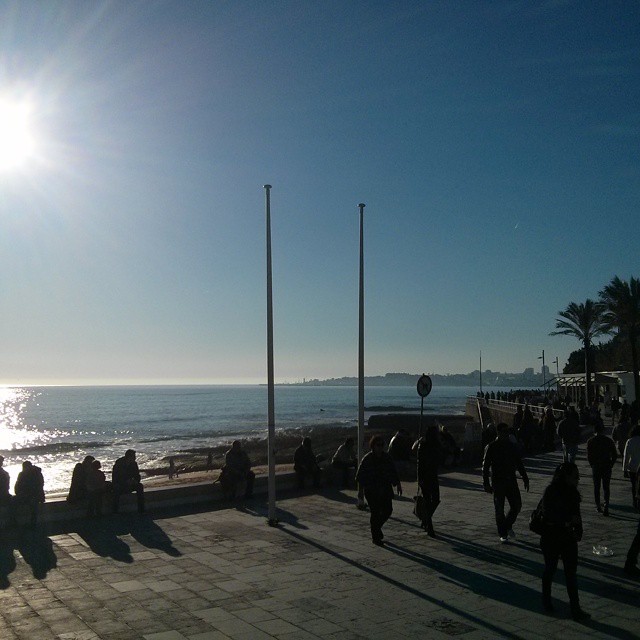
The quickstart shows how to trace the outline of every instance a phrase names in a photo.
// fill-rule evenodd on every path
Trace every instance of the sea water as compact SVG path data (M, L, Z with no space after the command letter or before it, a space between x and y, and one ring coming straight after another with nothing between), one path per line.
M5 456L5 467L10 474L12 487L23 460L28 459L42 468L47 493L64 491L68 488L73 465L89 454L100 460L106 472L128 447L136 450L141 467L159 465L165 456L195 449L205 449L238 437L267 436L267 387L256 386L123 386L99 387L0 387L0 453ZM276 430L327 426L353 428L357 425L358 405L358 387L277 385L275 389L275 414ZM372 387L365 387L365 420L370 414L420 410L420 399L414 387ZM475 394L475 387L434 387L424 403L425 414L464 414L466 396Z

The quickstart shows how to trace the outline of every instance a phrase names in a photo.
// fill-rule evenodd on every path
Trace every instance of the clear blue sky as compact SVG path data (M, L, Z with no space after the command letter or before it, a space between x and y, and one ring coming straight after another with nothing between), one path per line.
M638 223L640 208L640 5L636 2L399 2L311 1L3 2L0 6L0 94L5 103L28 103L33 150L21 164L0 171L0 382L6 384L91 382L262 382L266 380L264 183L272 184L275 335L275 371L278 381L357 374L358 202L365 202L366 372L472 372L482 349L483 367L498 371L540 370L542 349L553 372L579 344L570 338L550 336L558 310L596 294L614 276L640 276Z

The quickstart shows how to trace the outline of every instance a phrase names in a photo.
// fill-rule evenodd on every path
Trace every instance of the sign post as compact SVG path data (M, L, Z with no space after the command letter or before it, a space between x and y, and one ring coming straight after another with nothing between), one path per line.
M419 379L417 383L417 391L421 398L421 406L418 438L422 437L423 410L424 406L424 398L428 396L432 388L432 381L430 377L423 373Z

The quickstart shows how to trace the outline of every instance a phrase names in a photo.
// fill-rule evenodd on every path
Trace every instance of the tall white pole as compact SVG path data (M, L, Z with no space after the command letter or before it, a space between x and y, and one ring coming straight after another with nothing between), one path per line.
M271 185L265 184L264 188L266 193L266 241L267 263L267 353L268 411L268 524L274 527L277 523L276 515L275 458L275 421L274 398L274 365L273 342L273 316L272 283L271 231L270 198Z
M357 450L358 462L363 456L364 436L365 429L364 424L364 233L363 218L365 203L359 203L360 245L359 284L359 325L358 358L358 445Z

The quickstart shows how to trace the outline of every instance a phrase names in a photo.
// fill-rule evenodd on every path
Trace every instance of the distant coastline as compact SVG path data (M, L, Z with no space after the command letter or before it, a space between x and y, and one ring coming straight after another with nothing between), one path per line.
M521 373L501 373L488 370L482 372L482 387L532 388L540 386L543 382L542 374L535 374L531 369ZM431 378L434 385L440 386L463 387L480 387L480 372L476 370L467 374L428 374ZM387 373L379 376L365 376L365 382L366 386L414 386L422 373ZM323 379L306 379L302 381L279 383L279 386L357 386L359 378L351 376Z

